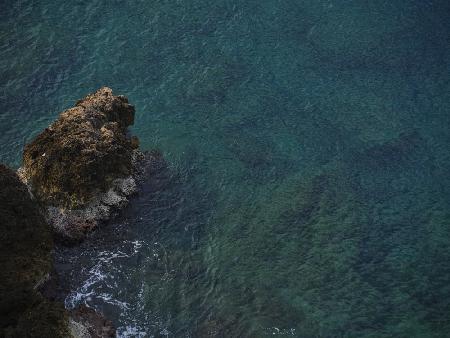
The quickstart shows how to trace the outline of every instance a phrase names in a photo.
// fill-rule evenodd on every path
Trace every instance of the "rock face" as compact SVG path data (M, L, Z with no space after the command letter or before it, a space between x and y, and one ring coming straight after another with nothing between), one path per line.
M48 220L63 238L76 241L82 239L85 234L97 226L98 222L106 220L116 211L127 205L129 196L137 191L135 179L139 172L139 163L144 160L144 155L137 150L138 138L127 135L127 128L134 123L134 108L124 96L114 96L110 88L104 87L77 102L75 107L62 112L57 120L25 147L23 158L23 166L19 171L20 176L28 185L34 197L46 207Z
M127 127L134 123L134 109L123 96L114 96L111 89L104 87L76 103L76 106L61 113L58 119L25 147L23 158L24 176L28 181L36 198L48 205L71 208L81 208L101 192L108 190L115 179L127 177L132 171L132 153L134 142L126 136Z
M51 278L53 241L52 232L70 243L80 240L100 222L108 220L117 211L127 205L129 196L137 191L137 182L166 166L160 152L141 153L138 149L138 138L128 136L127 129L134 121L134 108L124 96L114 96L111 89L104 87L76 103L75 107L62 112L57 120L25 147L23 158L23 167L18 170L18 175L8 168L0 164L0 318L0 337L115 337L115 330L111 322L92 309L81 306L69 312L65 310L60 299L51 295L58 295L58 283Z
M115 337L115 330L111 322L92 309L82 306L68 312L58 298L58 283L49 277L52 266L51 252L53 248L52 232L70 243L80 240L100 222L108 220L117 211L127 205L129 196L137 191L137 182L166 166L160 152L141 153L138 149L138 138L128 136L127 129L134 121L134 108L124 96L114 96L111 89L104 87L76 103L75 107L62 112L57 120L25 147L23 158L23 167L18 170L18 175L8 168L0 164L0 267L0 337Z
M91 308L84 305L81 305L75 309L71 311L71 318L69 326L70 326L71 332L74 337L101 338L111 338L116 337L116 331L111 321L108 320Z
M35 202L31 199L26 187L12 170L0 164L0 267L0 337L68 337L67 318L63 306L46 300L37 290L38 286L46 280L51 268L51 251L53 247L50 227L46 223Z

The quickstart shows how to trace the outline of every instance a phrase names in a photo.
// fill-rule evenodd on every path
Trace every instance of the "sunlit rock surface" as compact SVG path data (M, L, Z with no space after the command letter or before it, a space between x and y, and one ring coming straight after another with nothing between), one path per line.
M111 89L105 87L77 102L76 106L61 113L58 119L41 133L30 143L26 145L23 156L24 175L30 184L34 195L45 204L63 207L76 208L84 206L100 193L108 190L115 179L128 177L132 171L133 142L126 135L126 128L134 122L134 107L128 104L127 99L122 96L114 96Z
M150 158L160 157L160 154L153 153L146 156L137 149L139 142L137 137L131 137L127 132L127 128L134 123L134 108L124 96L114 96L110 88L104 87L77 102L75 107L62 112L57 120L48 127L31 142L25 146L23 157L23 166L19 171L20 176L28 185L34 197L46 207L48 221L52 224L58 235L66 239L78 241L87 233L96 227L100 221L106 221L114 214L128 204L128 197L137 191L136 177L143 171L142 164Z

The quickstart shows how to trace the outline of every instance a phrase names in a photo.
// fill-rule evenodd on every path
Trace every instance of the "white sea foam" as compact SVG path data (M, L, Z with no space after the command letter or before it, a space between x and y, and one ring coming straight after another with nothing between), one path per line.
M133 260L137 257L145 257L143 261L154 260L153 253L158 252L154 245L138 239L123 241L120 246L110 250L101 249L93 254L91 250L80 253L84 258L94 264L87 268L82 268L80 272L78 286L66 297L65 302L66 307L71 309L80 304L86 304L100 311L103 306L116 308L115 312L120 314L119 323L123 325L117 328L117 337L150 337L147 332L153 331L155 327L164 327L157 324L151 314L145 314L145 281L141 282L135 290L130 290L133 295L120 291L127 288L126 283L133 282L132 273L140 274L146 272L138 269L129 271L129 259ZM145 319L143 322L151 323L152 328L138 325L134 320L137 314L144 314Z
M153 335L149 336L147 334L145 330L144 330L140 327L136 325L130 325L123 327L119 327L117 330L117 337L120 338L126 338L130 337L137 338L150 337L154 337Z

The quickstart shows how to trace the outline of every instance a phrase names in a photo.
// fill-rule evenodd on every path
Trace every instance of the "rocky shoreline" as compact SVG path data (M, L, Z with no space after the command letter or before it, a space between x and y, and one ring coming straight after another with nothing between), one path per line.
M58 292L57 280L51 279L53 240L59 241L66 245L75 245L86 238L91 231L114 217L129 204L130 197L137 193L141 181L149 178L157 171L166 166L162 156L158 151L144 152L139 151L139 140L128 132L128 127L134 123L134 108L123 95L115 96L110 88L104 87L77 102L75 106L61 113L57 120L25 146L22 166L16 173L0 164L0 179L3 189L0 196L1 204L2 249L0 258L4 267L0 288L1 296L0 312L2 318L0 332L7 337L39 337L48 336L63 337L115 337L115 330L111 322L92 309L82 306L70 311L65 310L61 302L48 295Z

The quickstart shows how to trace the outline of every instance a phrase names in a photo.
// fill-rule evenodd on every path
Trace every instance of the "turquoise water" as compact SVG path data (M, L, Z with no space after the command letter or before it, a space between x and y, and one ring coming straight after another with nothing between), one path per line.
M167 1L22 1L0 1L0 161L15 167L20 167L22 146L78 99L104 85L128 97L138 110L133 131L140 138L142 149L160 148L171 167L163 189L149 185L120 219L95 233L91 241L78 248L59 249L56 263L70 289L65 303L69 308L83 302L101 311L114 321L121 337L262 337L270 335L309 337L446 337L450 329L450 3L446 0L349 0Z

